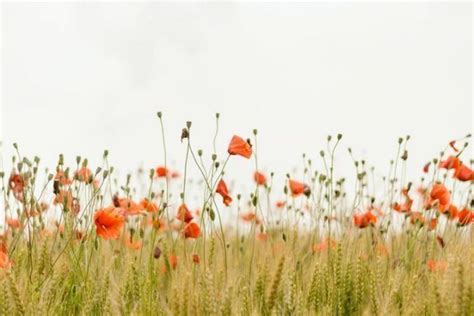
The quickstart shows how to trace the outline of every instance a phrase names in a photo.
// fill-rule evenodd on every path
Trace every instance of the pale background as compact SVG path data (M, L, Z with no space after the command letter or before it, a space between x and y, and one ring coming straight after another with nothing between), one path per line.
M318 153L323 147L327 134L344 133L344 138L338 158L339 170L349 172L351 165L346 149L350 144L357 157L364 157L382 173L388 171L389 160L395 157L397 136L411 135L409 174L418 177L422 165L441 150L451 139L461 137L472 131L472 12L470 3L446 4L439 3L325 4L178 3L25 4L3 3L2 8L2 94L1 131L4 144L4 165L8 170L12 143L17 142L24 154L41 156L45 165L54 168L59 153L64 153L71 164L76 155L88 156L93 163L99 161L104 148L110 149L111 161L123 174L141 165L149 168L163 162L158 121L155 114L159 109L164 113L169 153L176 168L182 168L186 146L179 141L180 132L187 119L193 121L194 147L210 151L214 132L214 112L220 112L222 118L218 146L221 158L233 133L249 138L254 127L259 129L259 164L266 171L274 170L280 179L288 172L301 165L301 154L305 152L321 166ZM229 175L242 187L248 185L254 163L234 158L229 164Z

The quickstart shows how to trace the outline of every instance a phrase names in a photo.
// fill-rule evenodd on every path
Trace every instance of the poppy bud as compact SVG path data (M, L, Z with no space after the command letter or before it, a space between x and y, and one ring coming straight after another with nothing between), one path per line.
M162 252L160 248L158 247L160 246L156 246L154 250L154 257L155 259L159 259L161 255Z
M192 125L192 122L191 121L187 121L186 124L187 128L190 129Z
M323 157L324 157L325 154L323 150L320 151L320 156Z
M330 135L327 136L327 141L330 142L332 140L332 136Z
M76 156L76 162L78 165L81 161L81 157L80 156Z
M202 149L199 149L197 152L200 157L201 157L203 153Z
M408 157L408 153L406 149L401 157L402 160L406 161Z
M219 119L220 115L220 113L215 113L216 119Z
M340 140L342 139L342 134L337 134L337 139Z
M401 144L403 142L403 138L400 137L398 140L398 143Z
M211 159L212 157L213 162L214 161L217 159L217 155L216 154L212 154Z
M157 112L158 119L159 117L161 120L162 116L162 112L160 111L161 112Z
M256 135L257 135L257 129L253 129L253 134Z

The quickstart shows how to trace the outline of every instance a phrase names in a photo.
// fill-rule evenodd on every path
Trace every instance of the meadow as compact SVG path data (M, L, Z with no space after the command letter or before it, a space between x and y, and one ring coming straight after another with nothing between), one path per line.
M13 169L1 171L0 197L3 226L0 242L0 315L474 315L474 231L473 161L468 151L470 135L449 142L445 148L433 148L433 159L419 168L419 178L407 179L405 170L409 160L408 149L409 135L394 142L397 153L381 181L384 185L376 187L373 170L365 161L355 156L343 141L343 135L327 136L327 147L319 152L318 170L314 161L304 155L303 176L266 174L259 169L257 140L258 130L230 138L225 156L202 151L192 142L193 130L191 122L187 122L180 135L165 135L164 116L158 111L156 119L162 130L159 164L141 172L144 176L137 180L130 175L121 183L115 176L116 172L109 162L109 153L104 150L102 165L91 166L86 157L77 157L74 165L65 165L63 156L52 169L42 167L40 157L24 157L18 144L13 144L16 153L12 160ZM233 191L226 173L228 161L241 158L256 168L246 185L252 193L245 196ZM186 148L185 164L178 171L170 167L166 144L169 140L180 141ZM335 177L335 155L344 155L353 162L354 172L343 177ZM199 179L189 179L189 169L198 170ZM273 185L275 176L284 179L284 187ZM199 205L190 205L191 196L199 195ZM348 178L353 179L353 185L347 186Z

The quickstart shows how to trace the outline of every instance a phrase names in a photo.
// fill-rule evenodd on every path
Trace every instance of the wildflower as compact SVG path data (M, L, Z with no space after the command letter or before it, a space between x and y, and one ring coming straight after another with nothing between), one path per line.
M59 184L64 185L68 185L72 183L72 181L68 178L64 172L59 170L56 174L54 178L54 181L57 181Z
M367 211L367 212L357 215L359 214L354 214L353 216L354 224L359 228L365 228L372 224L375 224L377 221L377 217L374 215L373 215L371 211Z
M458 157L454 156L450 156L445 160L440 162L438 166L440 168L449 170L452 169L457 169L461 164L461 162Z
M153 213L158 211L158 206L153 202L147 199L142 199L140 202L140 207L150 213Z
M163 177L167 177L168 173L168 169L166 167L160 166L156 168L156 172L157 176L161 178Z
M463 164L461 164L461 165L457 167L454 173L453 177L459 180L460 181L474 181L474 171L465 165Z
M199 237L200 235L200 230L199 225L193 222L189 222L191 223L188 223L184 226L183 231L185 238L190 238L195 239Z
M107 240L112 239L118 239L122 228L124 224L124 217L120 214L120 210L112 206L104 208L97 211L94 216L94 222L96 226L96 234L100 237Z
M293 180L289 180L289 187L293 197L296 197L302 194L304 194L307 196L309 196L311 192L310 187L305 184L304 183Z
M56 204L62 205L65 212L67 212L71 211L75 214L77 215L80 211L80 205L78 199L74 198L72 194L69 190L60 190L56 195L53 204L58 205Z
M284 201L277 201L275 204L276 207L279 208L283 208L286 204L286 202Z
M141 205L128 198L120 198L114 195L113 199L113 203L115 207L120 208L123 210L124 214L125 215L129 216L141 214L144 209Z
M266 241L268 238L268 234L264 232L258 232L256 235L256 239L260 241Z
M169 256L169 262L172 268L172 269L176 269L178 262L178 257L176 255L172 254L170 255Z
M423 216L420 212L411 212L410 215L410 220L411 224L415 225L416 224L424 225L425 221L425 218Z
M171 172L171 178L174 179L178 178L180 177L180 173L176 171L172 171L174 172Z
M448 266L447 262L443 260L440 260L436 261L432 259L428 259L430 260L427 260L427 265L428 269L432 272L445 272Z
M225 183L223 179L221 179L218 184L216 189L216 193L220 194L223 198L223 203L227 206L231 205L232 199L229 194L226 183Z
M248 159L251 157L252 153L252 148L250 144L239 136L234 135L231 140L228 147L228 153L231 155L239 155Z
M402 190L402 195L403 195L405 200L403 204L395 203L394 202L393 208L395 211L403 213L410 212L413 203L413 199L411 199L408 193L408 189L406 188Z
M250 211L246 213L245 213L240 216L242 220L246 222L250 222L255 221L257 225L260 224L260 219L258 219L258 218L254 212Z
M15 174L11 174L8 182L10 190L12 191L16 199L23 202L24 196L25 181L23 178L20 174L13 173Z
M321 242L313 245L312 249L314 253L318 252L322 252L329 248L330 247L331 249L335 249L337 245L335 240L327 238Z
M9 269L12 265L12 261L9 259L8 254L2 251L0 251L0 269Z
M198 254L193 254L192 259L192 260L195 264L199 264L200 262L200 258Z
M265 185L266 183L266 177L263 173L256 171L255 170L254 177L254 181L255 181L257 185Z
M432 201L438 201L439 205L440 205L440 209L444 209L448 206L450 202L451 196L448 190L444 185L440 183L437 183L433 185L433 186L430 193L430 198L431 196Z
M19 220L18 219L8 218L6 220L8 226L14 229L19 229L21 226L21 224Z
M190 223L193 218L192 214L191 213L187 207L186 204L181 204L179 208L178 209L176 218L186 223Z
M126 246L128 248L132 250L139 250L142 246L142 241L138 240L133 240L133 235L131 234L127 234L124 238L124 243Z
M469 210L466 208L465 207L462 211L458 212L457 216L456 216L458 220L458 225L460 226L464 226L468 225L473 222L474 222L474 212Z
M88 168L84 166L85 167L80 168L75 174L75 178L79 181L84 182L89 182L91 177L92 177L92 171Z

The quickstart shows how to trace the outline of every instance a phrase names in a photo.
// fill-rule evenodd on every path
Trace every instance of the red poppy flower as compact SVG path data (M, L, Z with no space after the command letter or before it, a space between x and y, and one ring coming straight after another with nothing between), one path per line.
M250 211L246 213L245 213L240 216L242 220L246 222L250 222L255 221L257 225L260 224L260 219L258 219L258 218L254 212Z
M0 269L8 269L12 266L12 262L9 258L6 252L0 251Z
M96 226L96 232L97 236L107 240L112 239L118 239L122 228L124 224L124 217L120 214L119 209L112 206L98 210L94 216L94 222Z
M176 217L177 219L182 221L186 223L189 223L193 218L193 217L191 213L187 207L186 204L181 204L179 208L178 209Z
M167 177L168 173L168 169L166 167L160 166L156 168L156 173L158 177Z
M447 270L448 265L446 261L442 260L434 261L436 260L429 259L427 262L427 266L430 271L433 272L443 272Z
M83 182L88 182L92 175L92 171L86 167L83 167L79 169L75 174L77 180Z
M199 225L193 222L190 222L184 226L183 231L185 238L190 238L195 239L199 237L200 235L200 230Z
M457 216L458 220L458 225L463 226L469 225L470 223L474 222L474 212L469 210L466 208L465 207L462 211L458 212Z
M23 202L25 184L25 180L23 178L20 174L11 174L10 178L9 179L9 187L10 189L13 193L16 199Z
M239 136L234 135L231 140L228 147L228 153L231 155L239 155L248 159L251 157L252 153L252 148L250 144Z
M8 226L15 229L19 229L21 226L21 224L19 220L17 219L7 218L6 221Z
M142 199L140 202L140 207L150 213L153 213L158 211L158 206L153 202L147 199Z
M79 201L75 198L73 197L72 193L68 190L60 190L55 196L55 198L53 202L53 204L58 205L58 204L62 206L64 211L68 212L69 211L74 212L72 213L77 214L80 212L80 208Z
M192 259L192 260L195 264L199 264L200 262L200 258L198 254L193 254Z
M114 196L113 201L115 207L120 208L123 210L124 214L128 216L137 215L143 212L144 208L139 204L128 198L120 198L116 196Z
M461 165L457 167L454 174L454 178L455 178L461 181L474 181L474 171L465 165L463 164L461 164Z
M225 183L223 179L221 179L218 184L216 189L216 193L220 194L223 198L223 203L227 206L231 205L232 199L229 194L226 183Z
M435 183L437 184L434 184L431 190L430 196L433 201L438 201L440 206L440 209L443 209L447 207L450 203L451 196L448 190L444 185L440 183Z
M402 195L403 195L405 200L403 203L403 204L396 203L393 205L393 209L398 212L405 213L410 212L413 203L413 199L411 199L408 193L408 189L403 189L402 191Z
M454 156L450 156L445 160L440 162L438 167L441 168L447 169L448 170L453 169L457 169L461 164L461 162L458 157Z
M169 256L169 262L172 269L176 269L178 262L178 257L176 255L172 254L170 255Z
M277 201L275 204L277 208L283 208L286 204L286 202L284 201Z
M304 183L293 180L289 180L289 187L293 197L300 196L298 195L304 194L308 196L309 196L310 192L310 187L305 184Z
M66 175L63 171L57 171L56 175L55 176L54 180L59 182L59 184L64 185L68 185L72 183L72 182Z
M263 173L256 171L254 174L254 180L257 184L258 185L265 185L266 183L266 177Z
M355 226L359 228L365 228L372 224L375 224L377 221L377 217L369 211L366 212L362 214L354 214L353 218Z

